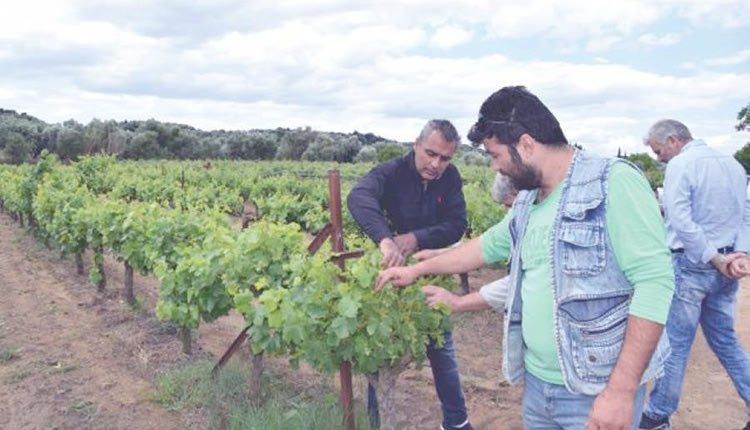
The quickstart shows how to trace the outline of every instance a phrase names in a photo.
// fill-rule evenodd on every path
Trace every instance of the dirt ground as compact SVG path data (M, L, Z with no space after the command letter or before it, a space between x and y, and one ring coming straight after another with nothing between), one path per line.
M158 282L152 278L135 276L135 293L144 302L142 310L133 310L120 299L118 291L122 284L123 266L110 258L106 260L107 292L98 295L85 276L77 275L73 262L44 247L5 215L0 214L0 429L178 429L185 425L186 417L166 410L150 400L155 390L154 382L159 371L187 360L173 330L157 321L153 312L158 294ZM454 337L472 424L478 429L521 429L520 410L521 386L510 386L503 381L501 373L501 317L493 312L455 316ZM692 353L681 406L673 419L674 428L688 430L727 429L744 425L744 406L723 369L699 333ZM438 429L440 413L429 368L407 370L399 381L400 423L407 429ZM203 324L198 335L199 355L219 356L239 332L243 322L236 314L209 324ZM750 345L750 291L746 280L740 293L737 328L745 345ZM269 359L269 367L297 382L326 380L334 384L336 378L319 376L308 370L293 374L283 359ZM484 271L471 276L473 289L499 275L498 271ZM355 396L361 401L365 388L364 380L359 376L355 382ZM91 255L84 258L88 271ZM3 351L12 351L11 357L3 356Z

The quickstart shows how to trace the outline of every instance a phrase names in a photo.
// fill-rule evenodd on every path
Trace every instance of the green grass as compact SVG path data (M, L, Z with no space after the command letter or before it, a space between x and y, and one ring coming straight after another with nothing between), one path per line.
M140 297L135 297L134 302L133 304L129 304L130 308L136 313L141 312L148 312L145 308L145 299Z
M4 345L0 344L0 364L6 364L13 360L17 358L20 351L20 349L14 346Z
M12 384L19 382L33 375L33 371L26 369L19 370L15 370L10 373L6 377L4 382Z
M343 429L343 421L337 393L325 387L316 387L303 393L298 393L281 378L270 375L267 369L264 376L263 406L255 407L248 403L248 388L249 370L242 365L232 364L226 366L215 380L211 380L210 373L213 363L206 361L198 361L162 374L157 383L157 392L151 399L170 410L177 411L183 416L208 417L203 423L187 422L183 428L263 430L292 430ZM366 430L370 428L364 412L359 408L355 413L358 429Z

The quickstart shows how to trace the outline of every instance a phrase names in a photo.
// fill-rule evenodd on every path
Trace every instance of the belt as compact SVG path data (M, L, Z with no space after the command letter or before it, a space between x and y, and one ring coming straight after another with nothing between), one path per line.
M720 254L728 254L734 252L734 250L733 246L725 246L727 247L718 248L717 251ZM675 249L671 249L669 250L673 253L684 253L684 248L676 248Z

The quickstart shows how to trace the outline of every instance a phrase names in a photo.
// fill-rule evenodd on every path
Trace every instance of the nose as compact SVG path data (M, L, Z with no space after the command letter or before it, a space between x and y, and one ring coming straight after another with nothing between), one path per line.
M436 169L439 168L440 164L440 157L435 157L431 159L431 166Z

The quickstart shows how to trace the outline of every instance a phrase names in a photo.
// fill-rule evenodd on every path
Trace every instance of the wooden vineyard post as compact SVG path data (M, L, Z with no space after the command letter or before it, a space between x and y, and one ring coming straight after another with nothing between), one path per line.
M338 170L329 170L330 222L332 227L331 236L331 242L334 253L340 253L344 252L344 245L342 219L340 176ZM346 430L355 430L355 426L353 410L353 394L351 364L350 362L346 362L340 365L339 373L341 388L341 401L344 417L345 426ZM339 259L337 262L343 271L345 264L344 259Z
M134 277L134 271L132 266L126 261L124 264L124 285L123 289L122 294L126 301L131 306L135 304L135 298L133 289Z

